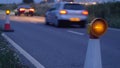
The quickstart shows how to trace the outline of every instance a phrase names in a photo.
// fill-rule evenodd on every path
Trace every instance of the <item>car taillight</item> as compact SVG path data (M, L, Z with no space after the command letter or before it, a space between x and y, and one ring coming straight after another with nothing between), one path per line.
M20 8L20 11L25 11L25 8Z
M34 9L33 10L32 8L28 10L34 12L36 10Z
M85 10L81 13L84 15L88 15L89 14L87 10Z
M68 13L67 12L66 10L60 10L60 12L59 13L63 15Z

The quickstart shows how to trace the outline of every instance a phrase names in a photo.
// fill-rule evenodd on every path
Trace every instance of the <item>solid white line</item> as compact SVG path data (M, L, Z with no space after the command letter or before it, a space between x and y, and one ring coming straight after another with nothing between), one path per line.
M34 58L28 53L17 44L5 34L3 32L2 35L6 40L8 40L9 43L12 44L13 48L14 47L25 57L37 68L46 68L42 65Z
M108 28L109 30L120 31L120 29L110 28Z
M68 32L79 35L86 35L83 33L75 32L75 31L68 30Z

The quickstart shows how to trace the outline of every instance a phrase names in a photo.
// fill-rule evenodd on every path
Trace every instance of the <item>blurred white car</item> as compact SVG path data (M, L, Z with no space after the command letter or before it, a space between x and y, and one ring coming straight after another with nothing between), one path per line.
M85 26L87 22L88 12L84 7L83 5L77 3L65 2L60 2L58 3L57 3L51 8L47 11L45 17L46 15L46 24L49 25L47 24L52 24L58 27L63 26L67 26L73 24L77 24L81 26L81 27L85 27Z

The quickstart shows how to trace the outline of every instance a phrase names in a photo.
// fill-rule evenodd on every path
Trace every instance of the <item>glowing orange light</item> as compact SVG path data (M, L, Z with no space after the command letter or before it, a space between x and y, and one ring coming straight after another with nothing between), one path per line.
M89 29L92 35L96 36L97 37L98 37L104 34L106 31L108 27L108 26L105 20L101 19L98 19L94 20L91 24Z
M88 15L89 14L87 10L86 10L81 13L84 15Z
M80 21L80 18L70 18L70 21Z
M60 14L67 14L67 11L66 10L62 10L61 9Z
M6 14L9 15L11 13L10 10L6 10Z

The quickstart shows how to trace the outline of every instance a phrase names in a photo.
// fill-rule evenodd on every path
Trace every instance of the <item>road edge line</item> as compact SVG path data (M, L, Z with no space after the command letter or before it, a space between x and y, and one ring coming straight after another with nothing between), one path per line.
M17 44L5 34L3 32L1 35L14 47L15 48L27 59L37 68L46 68L41 64L34 58L28 53Z
M77 32L69 30L68 31L68 32L79 35L86 35L83 33Z
M120 29L112 28L108 28L109 30L120 31Z

